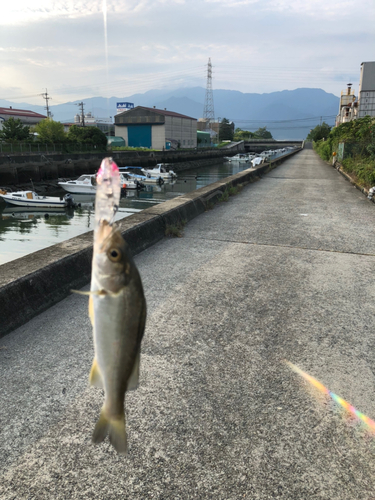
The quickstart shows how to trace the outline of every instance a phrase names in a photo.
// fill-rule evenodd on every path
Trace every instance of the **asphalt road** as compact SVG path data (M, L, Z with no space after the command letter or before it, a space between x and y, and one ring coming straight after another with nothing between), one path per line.
M374 375L375 371L375 205L310 150L304 150L243 191L187 224L183 238L166 239L136 257L146 292L149 311L142 355L140 388L125 398L130 448L128 457L119 457L107 441L97 447L91 443L91 434L104 398L100 390L88 387L87 379L93 355L90 324L87 315L87 298L73 295L0 340L0 499L108 499L303 499L351 500L375 498L375 434L286 365L289 360L375 421Z

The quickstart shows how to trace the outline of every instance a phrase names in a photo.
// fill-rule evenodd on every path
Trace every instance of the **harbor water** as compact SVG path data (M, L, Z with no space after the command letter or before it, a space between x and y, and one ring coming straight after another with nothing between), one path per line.
M94 203L95 197L91 195L73 195L75 202L80 204L80 208L68 209L45 209L40 211L7 205L1 201L0 206L0 265L92 230L94 222ZM147 185L142 191L128 190L125 195L121 198L119 210L116 216L117 220L173 198L195 190L251 167L248 163L228 162L187 170L179 173L178 178L171 182L165 182L162 186L154 185ZM62 190L54 193L48 193L49 196L62 196L67 193Z

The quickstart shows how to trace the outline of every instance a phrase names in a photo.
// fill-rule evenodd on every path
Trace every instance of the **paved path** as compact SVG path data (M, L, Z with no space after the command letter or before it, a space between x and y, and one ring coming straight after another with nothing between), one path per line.
M285 359L294 363L375 420L375 324L375 206L331 168L317 158L312 150L304 150L233 198L187 224L184 238L164 240L136 257L146 290L149 312L143 350L140 388L126 398L130 450L128 458L118 456L107 442L95 447L89 440L103 400L102 391L86 386L93 353L86 297L73 295L0 340L0 500L21 499L252 499L369 499L375 496L375 437L356 421L351 419L286 365Z

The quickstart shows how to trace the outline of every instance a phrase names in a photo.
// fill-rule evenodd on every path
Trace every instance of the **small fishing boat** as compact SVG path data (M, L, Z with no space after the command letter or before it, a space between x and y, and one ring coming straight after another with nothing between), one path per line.
M1 191L0 196L6 203L12 205L25 207L42 208L62 208L67 206L71 206L74 202L73 198L69 195L65 195L62 199L58 197L39 196L36 192L32 191L27 191L7 192Z
M9 205L14 205L18 207L48 208L60 208L69 207L74 205L74 200L70 194L65 195L62 199L55 196L40 196L34 191L15 191L9 192L2 189L0 192L0 197Z
M176 173L172 170L171 169L167 170L166 164L160 163L155 166L155 167L151 169L147 169L143 168L143 171L147 177L156 177L156 178L160 177L165 180L168 179L172 178L177 177Z
M227 161L232 162L248 162L249 160L247 155L245 154L236 154L235 156L231 157L226 157L224 158L228 158Z
M77 194L95 194L97 189L96 180L96 174L84 174L75 180L61 181L57 183L66 191L70 193ZM133 179L125 173L120 173L121 181L121 187L124 189L139 189L143 187L140 182Z
M164 179L160 176L153 176L150 174L146 175L142 167L136 167L129 166L125 167L120 167L119 169L122 175L128 175L130 178L143 184L159 184L159 185L164 183Z
M121 172L120 175L122 188L128 190L138 190L144 187L144 186L141 180L132 178L130 174L126 172Z
M85 194L96 193L96 175L94 174L85 175L81 175L78 179L74 180L70 180L62 181L58 182L58 186L59 185L66 191L70 193L77 194Z

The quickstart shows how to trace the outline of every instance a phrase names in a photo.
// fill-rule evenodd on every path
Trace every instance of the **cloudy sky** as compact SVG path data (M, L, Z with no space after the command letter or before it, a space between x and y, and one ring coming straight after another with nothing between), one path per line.
M375 0L112 0L2 0L0 10L0 60L1 64L0 99L39 104L44 104L40 95L47 88L54 104L96 96L123 97L153 89L198 86L206 86L207 62L210 57L213 65L213 89L228 89L260 93L303 87L321 88L338 96L350 81L358 91L359 72L361 61L375 61Z

